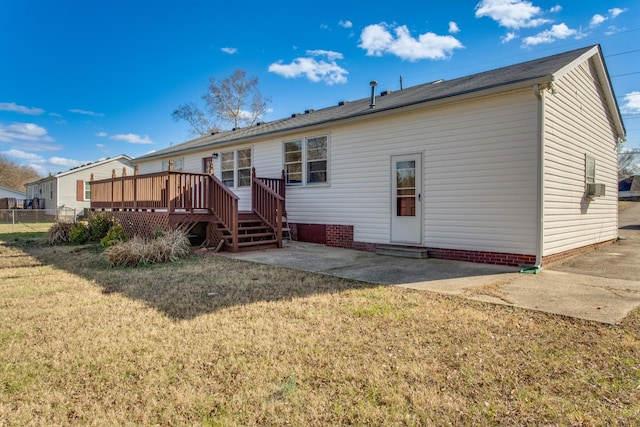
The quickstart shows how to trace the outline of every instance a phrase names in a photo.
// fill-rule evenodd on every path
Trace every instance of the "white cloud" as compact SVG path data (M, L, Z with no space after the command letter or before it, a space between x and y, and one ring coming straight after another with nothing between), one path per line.
M42 163L46 160L43 157L36 154L30 153L20 150L14 149L10 149L12 150L4 151L1 153L9 157L17 159L24 160L35 163Z
M69 109L68 111L72 113L96 117L104 117L105 115L106 114L100 113L96 113L96 112L79 109Z
M95 134L95 136L102 137L106 137L109 135L105 132L99 132Z
M328 30L330 28L329 25L325 24L322 24L321 23L320 28L324 30Z
M52 165L66 167L68 168L80 166L84 164L91 163L87 161L85 162L65 158L57 157L50 157L52 158L48 159L48 163Z
M342 27L345 28L352 28L353 26L352 22L348 20L344 21L340 20L338 24Z
M95 147L102 149L106 148L106 145L104 144L99 143L95 145L97 146Z
M0 103L0 111L10 111L28 115L39 115L44 113L44 110L39 108L21 106L14 103Z
M627 11L629 9L613 8L608 10L609 14L611 18L615 18L621 14Z
M558 13L558 12L562 11L562 6L560 5L554 5L550 10L550 12L554 13Z
M19 142L49 142L54 140L51 137L47 135L47 129L32 123L14 123L7 126L0 124L0 142L10 143Z
M415 61L423 59L439 60L449 58L455 49L463 48L461 42L451 35L443 36L437 35L431 32L419 35L417 39L411 36L407 27L403 25L393 28L395 35L391 33L386 23L378 24L370 25L364 28L361 34L359 47L367 51L367 56L381 56L384 54L393 54L404 60Z
M459 32L460 32L460 30L456 22L452 21L449 22L449 27L448 32L451 34L455 34Z
M219 49L223 52L231 55L239 53L237 48L226 47L222 47L224 48Z
M329 60L333 61L339 59L343 59L343 54L342 54L338 52L323 50L308 50L307 49L306 54L310 56L326 56Z
M592 28L594 28L598 26L607 20L608 18L599 14L595 14L591 19L589 25Z
M523 39L523 44L528 46L532 46L545 43L551 43L559 39L565 39L572 36L579 36L578 30L570 29L566 24L562 23L557 25L553 25L550 30L546 30L534 36L527 37Z
M329 85L342 84L347 82L346 76L348 72L336 63L336 59L342 59L343 55L337 52L321 50L307 50L307 57L301 57L294 59L290 64L283 64L282 62L274 63L269 66L268 71L282 76L286 78L298 78L304 76L312 82L318 82L322 81ZM327 60L313 58L318 56L326 56Z
M49 115L49 116L58 118L62 118L62 115L54 112L50 112Z
M604 33L606 36L610 36L612 35L626 30L625 26L621 28L614 25L611 26L610 25Z
M550 20L538 17L542 14L541 8L533 5L531 2L520 0L482 0L476 5L475 18L488 17L498 22L500 26L513 29L537 27L546 23L552 22Z
M146 134L143 138L139 135L131 133L126 134L120 134L109 136L110 139L115 140L127 142L133 144L151 144L154 142Z
M514 32L509 32L502 36L501 39L501 43L507 43L514 39L518 37L518 35Z
M634 92L627 93L624 97L624 103L621 108L621 112L624 114L640 114L640 91L632 91Z

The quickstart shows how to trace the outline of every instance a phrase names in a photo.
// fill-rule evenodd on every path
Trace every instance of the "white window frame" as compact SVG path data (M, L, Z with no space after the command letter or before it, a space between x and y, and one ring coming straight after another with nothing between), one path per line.
M283 153L283 168L285 171L286 186L292 187L303 186L327 186L330 182L330 140L329 135L320 135L305 137L283 141L282 147ZM322 160L308 158L308 141L319 138L325 138L326 144L326 157ZM325 172L326 178L324 182L309 182L310 164L322 161L326 162ZM301 158L300 162L287 162L287 156L286 145L292 143L300 143L301 154ZM287 165L301 163L301 181L293 183L289 182L289 177Z
M585 184L595 184L596 168L596 158L588 154L585 154Z
M91 199L91 194L90 181L84 180L84 196L83 196L85 201L90 201ZM88 198L87 196L88 193Z
M253 159L254 155L253 151L253 147L244 147L222 152L220 154L220 177L222 181L227 187L236 189L243 188L247 188L251 187L251 174L253 166ZM240 165L240 161L238 153L244 151L249 151L249 165ZM230 155L231 155L233 160L233 168L224 168L224 157ZM227 178L227 182L232 180L232 185L225 184L224 172L232 172L232 178ZM241 178L245 178L246 184L240 185ZM248 182L246 179L248 176Z
M162 163L162 171L168 171L170 161L173 160L173 171L183 171L184 169L184 157L180 158L171 159L163 160Z

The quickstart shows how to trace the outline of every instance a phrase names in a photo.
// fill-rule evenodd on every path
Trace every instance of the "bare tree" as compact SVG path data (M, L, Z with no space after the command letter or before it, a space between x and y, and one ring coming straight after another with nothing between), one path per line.
M206 116L206 114L194 103L181 104L177 109L172 112L173 119L177 121L183 120L189 123L192 127L191 134L194 136L203 136L219 131L218 126Z
M210 78L208 92L201 97L205 102L208 116L194 103L183 104L171 114L175 121L186 120L192 127L192 134L196 136L204 136L221 129L220 124L226 124L236 128L255 124L267 111L270 99L263 97L258 87L259 82L257 77L248 77L244 70L236 70L228 77L218 81L214 77Z
M633 175L640 173L640 150L620 150L618 156L618 179L621 180Z
M39 179L40 177L37 171L32 166L20 165L10 160L4 156L0 155L0 185L8 188L15 189L19 191L25 191L25 184Z

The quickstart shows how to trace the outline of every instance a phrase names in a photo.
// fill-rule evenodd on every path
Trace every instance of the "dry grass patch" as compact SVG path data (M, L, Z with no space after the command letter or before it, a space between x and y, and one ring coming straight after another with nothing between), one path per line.
M621 326L605 325L400 288L372 286L353 281L247 263L218 256L204 255L166 265L111 269L95 247L3 246L0 258L0 425L318 425L636 425L640 415L640 313L635 310Z

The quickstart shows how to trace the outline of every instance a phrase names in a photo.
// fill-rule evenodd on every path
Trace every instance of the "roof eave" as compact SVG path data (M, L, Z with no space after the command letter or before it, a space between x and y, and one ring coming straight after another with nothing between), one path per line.
M553 75L544 75L507 84L503 84L456 93L436 98L432 98L384 108L378 108L374 110L367 109L350 116L330 119L305 125L294 126L286 129L281 129L248 136L210 143L199 146L168 152L147 155L133 159L134 163L155 160L162 158L169 158L178 154L183 154L204 151L215 148L261 140L267 137L282 136L298 132L305 129L321 128L333 123L350 123L369 119L371 115L381 116L394 113L399 110L406 111L427 108L448 104L525 89L536 84L551 83Z

